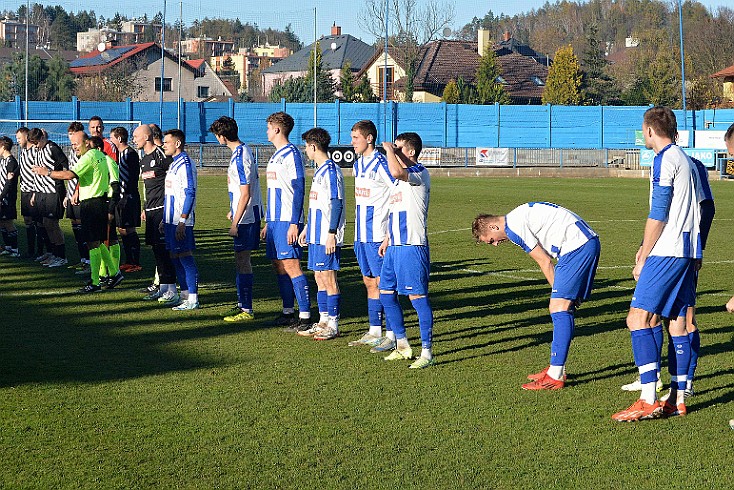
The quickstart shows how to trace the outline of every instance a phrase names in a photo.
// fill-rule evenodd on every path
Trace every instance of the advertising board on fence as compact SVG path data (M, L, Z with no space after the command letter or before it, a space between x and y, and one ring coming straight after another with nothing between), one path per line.
M488 148L476 147L476 166L507 166L511 165L510 154L510 150L507 148Z
M715 167L716 163L716 154L719 152L715 149L682 148L684 152L690 156L699 160L707 167ZM652 166L655 155L654 150L642 149L640 152L640 166Z
M425 166L441 166L441 156L442 148L430 147L428 148L423 148L418 159L421 164Z

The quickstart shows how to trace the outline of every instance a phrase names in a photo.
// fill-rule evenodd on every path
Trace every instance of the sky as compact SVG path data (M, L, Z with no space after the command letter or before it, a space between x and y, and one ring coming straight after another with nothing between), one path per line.
M342 27L342 34L350 34L368 43L374 42L374 36L362 29L357 20L360 3L346 0L280 0L278 10L267 10L267 2L233 2L229 0L165 0L167 24L178 19L181 10L184 23L189 26L194 19L207 17L238 18L244 23L256 24L261 28L284 29L288 23L305 45L314 41L314 8L316 8L316 37L329 34L331 25L335 22ZM505 14L510 16L540 8L546 0L500 0L496 1L464 0L447 0L455 3L455 20L450 27L456 31L476 17L482 17L490 10L496 15ZM98 0L41 0L42 5L62 5L67 11L94 10L98 16L112 17L117 11L129 17L142 17L146 12L149 18L164 9L164 0L138 1L126 2L123 9L120 1ZM719 6L731 6L731 0L698 0L701 4L714 11ZM15 10L26 2L16 0L0 0L0 10ZM420 6L429 0L417 0Z

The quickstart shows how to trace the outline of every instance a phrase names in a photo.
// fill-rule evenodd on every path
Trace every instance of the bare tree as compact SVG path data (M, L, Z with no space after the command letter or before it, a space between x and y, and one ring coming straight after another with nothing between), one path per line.
M455 16L454 4L448 1L430 0L419 5L418 0L388 0L389 11L387 20L389 24L389 31L388 42L390 46L405 65L406 77L405 101L412 101L413 82L418 61L418 56L422 45L436 38L440 32L454 20ZM386 3L379 0L366 0L363 8L358 15L358 21L361 27L375 36L379 43L384 43L386 22L385 15Z

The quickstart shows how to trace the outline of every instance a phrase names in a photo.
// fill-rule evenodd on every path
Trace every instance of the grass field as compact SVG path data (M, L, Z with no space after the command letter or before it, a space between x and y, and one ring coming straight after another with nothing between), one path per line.
M729 241L734 234L734 193L729 182L712 182L718 209L699 283L699 322L702 332L702 355L688 417L628 424L614 423L609 415L631 404L637 397L618 388L636 377L625 318L634 285L630 272L646 215L648 182L634 179L563 180L543 179L433 178L429 228L432 259L431 298L435 313L435 367L415 372L402 363L387 363L365 349L346 346L366 328L366 299L351 247L344 252L341 275L343 337L331 342L314 342L266 325L280 311L275 279L261 251L255 258L257 322L247 326L224 324L220 315L235 302L231 241L226 235L226 185L224 176L201 176L197 212L197 234L201 311L177 312L144 303L136 289L148 284L152 270L150 250L144 250L145 271L131 275L114 291L88 296L73 295L81 280L66 270L46 270L31 261L0 260L0 488L14 488L620 488L666 485L673 471L675 488L730 488L732 433L727 423L734 415L734 362L731 356L733 319L722 308L734 289L734 262ZM516 246L475 246L468 228L477 212L504 212L527 200L552 200L581 214L601 236L602 253L594 295L579 311L569 363L568 387L558 392L527 392L520 389L526 375L547 366L552 325L546 308L550 289L534 262ZM408 335L415 346L419 344L416 316L406 301ZM347 179L347 196L353 195L353 180ZM353 199L346 204L352 218Z

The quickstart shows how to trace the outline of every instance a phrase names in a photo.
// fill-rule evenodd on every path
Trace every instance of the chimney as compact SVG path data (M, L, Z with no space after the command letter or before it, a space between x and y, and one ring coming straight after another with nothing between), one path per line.
M503 41L505 42L509 41L512 37L510 32L509 31L505 31L503 35Z
M490 38L490 31L483 29L478 29L478 52L479 56L483 56L486 49L492 45Z
M331 28L331 35L334 36L340 36L341 34L341 26L337 26L335 22Z

